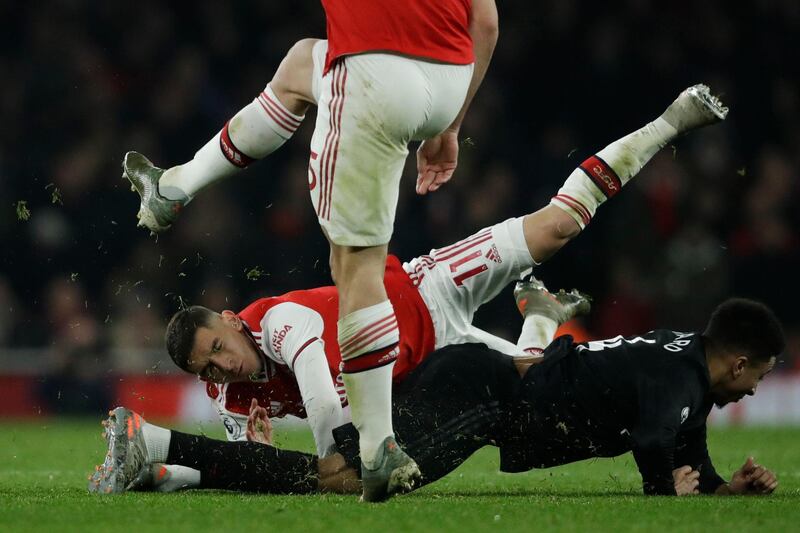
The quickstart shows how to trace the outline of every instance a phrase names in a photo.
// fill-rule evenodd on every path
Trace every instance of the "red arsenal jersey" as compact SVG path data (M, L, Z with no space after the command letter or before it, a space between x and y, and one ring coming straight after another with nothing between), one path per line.
M328 50L324 72L328 71L333 61L342 56L373 51L385 51L452 64L469 64L474 62L473 43L468 30L472 0L322 0L327 20Z
M303 324L320 316L322 320L322 338L332 381L344 405L346 401L340 368L341 362L337 336L338 295L334 286L295 291L276 297L259 299L238 313L267 357L265 381L256 382L239 382L222 385L208 384L207 393L217 403L220 410L244 415L248 415L251 397L258 399L260 405L266 407L270 417L280 417L289 414L304 418L303 402L298 385L292 372L293 362L309 343L319 339ZM399 337L399 355L393 370L394 380L400 381L434 349L434 330L430 314L418 291L396 257L388 256L385 274L385 287L398 319ZM312 316L309 321L302 316Z

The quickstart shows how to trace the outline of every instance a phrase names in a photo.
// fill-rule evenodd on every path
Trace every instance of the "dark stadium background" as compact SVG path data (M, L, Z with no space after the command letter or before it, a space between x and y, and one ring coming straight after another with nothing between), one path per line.
M110 384L135 375L163 377L172 365L161 347L164 324L182 302L238 310L254 298L330 283L326 248L308 199L306 169L313 114L285 148L259 164L199 195L173 229L156 240L134 226L138 199L119 175L123 152L138 149L164 167L185 161L240 108L260 93L290 45L303 37L324 37L324 13L316 1L79 2L80 1L0 2L0 360L4 400L22 397L8 413L101 411L120 397ZM800 161L800 63L796 58L800 21L800 4L795 0L672 2L516 1L499 1L501 34L491 67L466 119L459 167L450 185L422 199L413 193L414 157L409 157L391 250L404 260L466 236L484 226L543 207L575 166L606 144L655 118L684 86L707 81L733 110L725 124L697 133L664 150L621 195L603 206L588 230L537 272L552 289L575 286L595 296L594 312L582 325L596 338L646 331L657 326L699 330L713 306L729 295L756 297L773 306L784 322L790 344L779 370L800 369L798 165ZM511 338L520 324L509 290L479 313L478 325Z

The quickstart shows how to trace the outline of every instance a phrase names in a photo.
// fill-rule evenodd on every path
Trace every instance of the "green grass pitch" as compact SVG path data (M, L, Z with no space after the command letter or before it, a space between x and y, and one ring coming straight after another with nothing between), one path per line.
M445 479L420 491L377 505L359 504L355 496L261 496L208 491L193 491L167 495L134 493L108 496L88 495L85 477L106 452L97 421L51 419L34 423L0 422L0 531L174 531L330 531L348 533L359 531L582 531L729 530L788 531L800 529L800 428L722 429L711 431L709 446L719 472L726 477L750 454L777 472L781 485L775 495L768 497L716 497L662 498L641 496L640 479L629 454L613 460L598 460L522 474L502 474L497 472L497 450L486 448ZM310 451L312 445L307 433L294 430L277 435L279 445ZM208 433L219 437L215 428Z

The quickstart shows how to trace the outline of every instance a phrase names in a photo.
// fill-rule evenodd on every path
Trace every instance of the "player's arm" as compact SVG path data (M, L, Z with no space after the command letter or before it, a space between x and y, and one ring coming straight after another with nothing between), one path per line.
M318 455L324 458L336 451L336 447L331 430L343 424L343 415L339 396L334 387L328 367L323 342L319 339L306 347L296 360L293 369L296 377L307 415L308 422L312 430L317 448Z
M473 98L482 82L491 60L499 35L499 21L495 0L473 0L469 27L469 31L473 41L475 60L473 74L464 103L457 117L449 127L447 131L459 131L465 115Z
M690 468L697 473L697 488L699 493L712 494L725 482L717 473L709 455L706 442L706 424L697 428L679 433L676 440L675 464Z
M436 190L450 179L457 165L458 155L458 135L464 118L473 98L482 82L489 65L499 34L498 15L495 0L473 0L469 28L472 39L475 58L473 73L464 103L456 118L444 132L421 143L417 153L418 175L416 192L423 195Z
M677 495L673 473L674 460L673 456L674 446L670 446L668 433L661 431L649 431L646 435L641 433L637 436L632 452L642 477L644 493L650 495Z
M698 474L698 491L704 494L716 494L721 496L747 494L771 494L778 486L778 481L774 473L755 462L752 457L748 457L744 464L731 476L731 480L727 482L719 476L708 454L708 446L706 442L706 425L704 424L699 428L679 434L677 450L675 457L675 464L683 465L687 468L691 467Z
M683 465L683 470L690 469L698 481L697 487L699 493L722 495L770 494L778 487L778 482L774 473L762 466L755 463L752 457L748 457L743 466L733 473L731 480L727 482L717 474L708 452L706 440L706 426L704 423L701 427L679 434L675 460L676 464Z
M631 431L633 455L642 476L644 494L652 495L677 495L676 480L674 476L676 441L681 421L682 391L672 389L665 383L679 383L665 376L657 380L651 379L643 379L639 388L639 422Z
M324 321L321 315L313 309L291 302L285 302L276 306L269 311L262 321L262 330L274 338L274 331L284 334L279 342L272 342L264 347L269 357L287 366L295 376L307 415L307 420L313 432L319 456L324 457L336 450L331 430L342 424L343 415L339 396L335 389L329 368L322 337L324 329Z

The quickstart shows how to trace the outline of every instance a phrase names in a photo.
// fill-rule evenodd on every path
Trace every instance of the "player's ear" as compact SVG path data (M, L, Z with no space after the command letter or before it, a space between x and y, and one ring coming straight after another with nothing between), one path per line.
M744 355L740 355L735 357L733 361L732 368L733 377L736 378L740 377L748 365L749 361L748 357Z
M237 314L229 310L225 310L221 312L222 319L229 325L238 331L242 331L242 322L240 318Z

